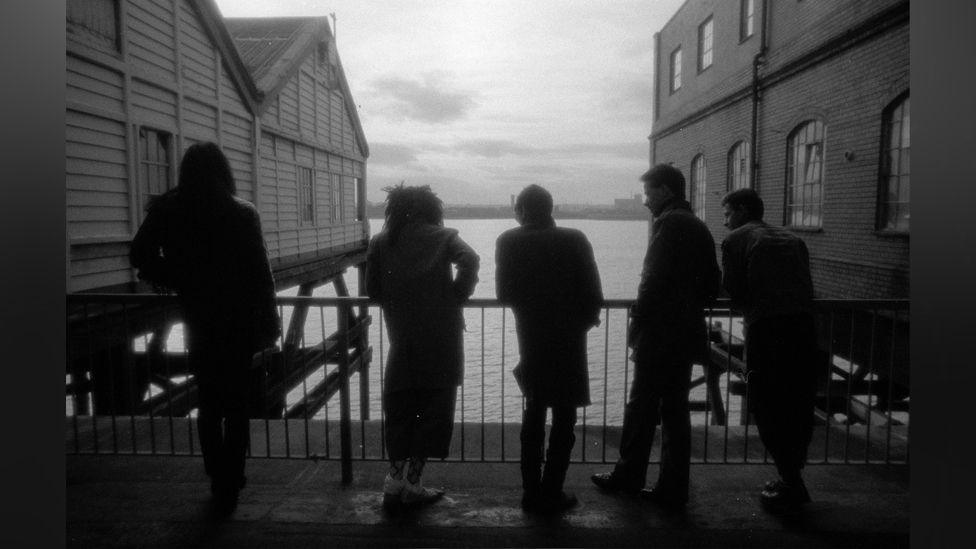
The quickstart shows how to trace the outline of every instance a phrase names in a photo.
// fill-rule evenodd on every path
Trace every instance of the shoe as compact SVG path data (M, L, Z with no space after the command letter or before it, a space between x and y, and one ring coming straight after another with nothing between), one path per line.
M674 492L665 491L657 487L647 489L640 490L640 499L652 502L666 509L679 509L683 507L687 504L687 494L682 495Z
M394 507L400 504L401 498L405 483L405 479L395 479L390 475L388 473L384 479L383 488L383 506L386 508Z
M521 507L526 512L538 512L542 503L542 496L540 492L536 490L537 491L524 491L521 501Z
M432 489L423 487L421 481L414 483L406 481L400 496L400 502L404 505L409 505L413 506L420 505L424 505L435 502L443 497L445 493L443 490Z
M578 504L578 499L574 494L561 491L552 494L544 495L540 500L538 511L544 514L560 513L572 508Z
M229 516L237 507L239 499L239 489L226 485L218 484L215 488L213 503L213 508L216 515L221 518Z
M637 494L640 490L640 486L629 485L624 483L612 473L596 473L591 476L591 480L600 490L607 492L620 492L630 494Z
M773 512L784 512L797 511L806 503L812 501L803 481L788 483L782 480L767 483L760 495L761 504L769 510Z

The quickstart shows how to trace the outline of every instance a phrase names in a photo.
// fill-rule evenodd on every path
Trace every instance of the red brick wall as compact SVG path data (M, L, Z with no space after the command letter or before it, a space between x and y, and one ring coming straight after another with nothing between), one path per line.
M665 127L728 93L729 90L748 86L751 80L752 57L759 51L759 30L762 0L756 0L754 35L740 44L739 24L740 0L690 0L684 4L660 32L658 91L659 105L659 118L655 123L655 127ZM699 75L697 71L698 47L698 27L710 14L713 18L713 64ZM682 87L672 95L670 92L670 55L680 43L682 50Z
M882 111L899 94L909 89L909 42L907 25L901 25L880 36L861 43L764 90L760 107L758 155L759 173L757 188L766 203L766 220L774 225L784 223L784 207L787 136L802 121L817 117L826 125L823 230L797 233L810 247L814 280L818 296L862 298L908 297L909 238L875 231ZM722 225L722 210L719 203L726 190L727 152L737 140L750 138L751 99L747 98L651 143L655 162L674 162L690 180L690 162L697 153L705 154L707 169L706 220L719 243L727 232ZM773 3L773 43L792 52L791 59L772 50L764 74L781 66L846 28L842 21L861 21L896 2L788 1ZM728 93L736 88L730 85L717 88ZM776 39L776 31L793 35ZM688 2L682 10L689 11L689 5L709 3ZM662 115L654 130L661 128ZM697 22L691 32L697 33Z

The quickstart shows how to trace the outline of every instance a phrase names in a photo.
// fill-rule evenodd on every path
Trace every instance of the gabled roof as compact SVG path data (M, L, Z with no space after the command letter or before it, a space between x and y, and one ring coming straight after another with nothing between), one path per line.
M225 18L224 23L237 48L240 55L260 93L260 110L264 110L298 70L303 61L310 55L314 55L316 44L324 39L334 45L333 37L326 17L270 17L266 18ZM337 56L337 74L344 101L356 133L358 142L364 156L368 156L368 147L355 104L352 98L341 63Z
M214 0L196 0L188 3L197 11L201 21L206 29L225 62L224 66L228 71L232 80L237 87L242 99L250 111L256 113L258 108L259 98L259 92L256 84L241 57L226 27L225 22Z

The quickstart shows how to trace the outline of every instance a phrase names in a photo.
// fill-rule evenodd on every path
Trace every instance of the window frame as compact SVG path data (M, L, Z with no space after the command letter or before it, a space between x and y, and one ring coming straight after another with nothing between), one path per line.
M152 200L174 188L174 146L175 140L172 132L148 125L135 125L136 137L135 141L137 165L136 174L139 203L143 212ZM160 143L166 160L161 163L158 158L148 158L149 142L143 138L150 133L157 136L154 149L158 154ZM151 192L149 175L152 171L158 174L161 167L164 171L163 184L157 193Z
M120 0L103 0L103 2L111 4L113 12L112 20L114 27L114 38L102 35L79 20L70 18L72 10L71 5L73 0L67 0L65 7L66 11L66 25L69 33L72 33L72 29L81 29L80 32L74 32L77 39L89 46L121 58L122 50L123 30ZM83 3L90 6L94 3L87 1Z
M698 46L697 65L698 73L701 74L714 64L714 19L713 15L709 15L698 27ZM706 51L704 48L705 36L703 30L709 26L708 47L707 51L708 55L708 65L705 64L705 55Z
M740 44L745 42L755 35L755 22L756 0L740 0Z
M882 127L879 151L878 191L876 213L876 230L885 234L906 236L910 234L910 215L908 225L904 228L888 226L890 209L892 201L888 200L891 177L891 153L894 149L889 145L893 132L893 117L900 108L903 114L899 120L899 148L898 146L899 171L896 175L900 184L902 176L909 180L906 190L910 197L910 92L906 91L896 97L882 110ZM896 197L896 204L903 204L910 214L910 199L902 203L900 187ZM901 160L903 156L908 159L908 173L901 173ZM908 147L904 146L904 140L905 134L903 128L908 121Z
M689 200L693 213L700 219L704 221L706 217L705 209L706 205L705 200L707 189L707 166L704 153L699 153L692 158L690 171Z
M314 170L311 167L296 165L296 188L298 200L298 220L300 226L316 226L316 196Z
M751 159L751 146L748 140L743 139L734 143L730 148L726 156L727 163L726 186L727 192L744 188L750 188L752 184L751 179L752 172ZM735 167L744 160L744 165L737 175ZM737 185L737 182L744 181L741 185Z
M786 188L784 194L784 225L793 229L809 231L819 231L823 229L824 207L826 155L826 124L818 118L811 118L803 121L796 125L787 136L786 181ZM797 173L801 166L799 155L801 146L804 153L803 164L803 181L798 184L796 180ZM809 162L809 154L813 146L817 146L818 164L814 165ZM817 170L817 180L814 184L808 181L811 167ZM795 190L802 187L799 201L795 200ZM800 223L794 223L797 207L800 213ZM817 219L817 223L804 221L808 211L811 220ZM805 140L812 131L813 142ZM815 204L812 198L815 190L817 199ZM807 203L807 190L809 190L810 199ZM802 137L804 141L796 141Z
M331 197L330 206L330 219L332 224L340 224L343 220L343 194L342 177L338 174L330 174L330 193Z
M670 94L673 94L680 90L682 86L681 77L682 79L682 63L681 58L682 48L680 44L670 54L669 86ZM677 71L675 69L677 65Z

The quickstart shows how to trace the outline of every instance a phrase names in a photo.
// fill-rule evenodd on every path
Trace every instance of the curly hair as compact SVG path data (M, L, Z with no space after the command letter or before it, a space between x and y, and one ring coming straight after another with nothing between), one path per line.
M387 192L384 229L388 232L391 243L395 243L402 228L410 222L417 222L435 225L443 225L443 203L431 189L428 185L418 186L406 186L402 181L399 185L383 188Z

